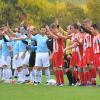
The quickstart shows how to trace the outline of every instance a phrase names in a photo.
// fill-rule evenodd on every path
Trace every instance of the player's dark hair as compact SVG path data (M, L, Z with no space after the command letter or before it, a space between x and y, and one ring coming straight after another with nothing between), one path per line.
M27 30L27 26L25 25L23 26L25 30Z
M50 28L55 29L53 28L57 28L57 25L54 23L53 22L50 26Z
M98 25L97 24L93 24L92 26L94 29L99 30Z
M80 26L75 23L72 25L75 29L76 29L80 31L81 31L81 30Z
M72 26L76 29L79 29L79 27L75 22Z
M45 25L41 25L40 29L43 28L45 28Z

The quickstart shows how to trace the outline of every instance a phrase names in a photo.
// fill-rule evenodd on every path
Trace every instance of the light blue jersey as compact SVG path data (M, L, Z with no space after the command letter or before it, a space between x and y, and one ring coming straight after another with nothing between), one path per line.
M18 40L14 41L12 41L13 48L12 46L13 50L13 56L18 54L19 52L19 45L20 41ZM19 38L21 35L22 34L18 33L16 34L16 38Z
M33 35L32 40L35 40L37 43L37 48L36 52L48 52L47 42L48 38L46 35L43 36L39 34L38 34L34 36Z
M19 42L17 41L13 41L11 42L13 51L13 56L18 54L19 52Z
M9 56L10 54L9 48L8 47L10 46L10 42L4 42L4 40L2 40L2 56Z
M20 40L19 43L19 52L23 52L26 51L26 44L22 42L24 41ZM21 35L25 38L27 38L27 36L25 35Z

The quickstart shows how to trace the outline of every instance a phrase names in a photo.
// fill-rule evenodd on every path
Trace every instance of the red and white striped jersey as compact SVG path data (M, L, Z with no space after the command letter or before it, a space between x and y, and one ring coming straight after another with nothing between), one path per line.
M58 52L58 44L57 39L53 39L53 52Z
M93 42L93 51L95 54L100 53L100 35L96 35L95 37L94 35Z
M86 34L84 37L84 42L83 47L85 51L87 48L92 47L93 43L93 36L89 34Z
M81 33L76 33L78 34L73 34L71 40L72 40L72 44L75 44L73 43L77 42L76 39L79 40L81 39ZM72 49L73 52L78 52L79 51L79 47L78 46ZM79 44L79 43L76 44L80 45Z
M53 39L53 52L63 52L64 46L64 39L62 38L58 38L60 39Z

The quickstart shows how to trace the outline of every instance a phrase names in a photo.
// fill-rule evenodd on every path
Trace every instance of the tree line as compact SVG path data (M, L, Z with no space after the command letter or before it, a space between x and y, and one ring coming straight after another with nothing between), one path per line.
M17 26L23 20L24 20L26 24L32 24L38 27L39 27L44 24L48 24L48 25L54 21L57 18L62 26L64 27L69 24L71 24L77 20L75 19L79 19L81 23L85 18L89 18L91 19L96 23L100 24L100 0L87 0L87 2L82 4L75 3L75 0L71 2L70 1L72 0L58 0L58 2L53 2L53 0L4 0L0 0L0 27L7 22L13 27ZM57 0L54 0L55 1Z

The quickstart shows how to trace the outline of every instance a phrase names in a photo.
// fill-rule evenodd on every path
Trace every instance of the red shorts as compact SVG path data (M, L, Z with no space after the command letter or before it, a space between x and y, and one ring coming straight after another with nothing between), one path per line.
M82 59L78 61L78 67L82 68L86 67L84 66L83 57Z
M78 66L79 57L77 52L73 52L72 57L70 61L70 67L73 67Z
M100 67L100 54L94 54L94 65L96 68Z
M93 64L93 48L87 48L85 54L84 59L84 63L85 65L89 64Z
M57 52L53 54L53 59L52 57L53 62L53 66L56 67L63 67L64 65L64 53L62 52Z

